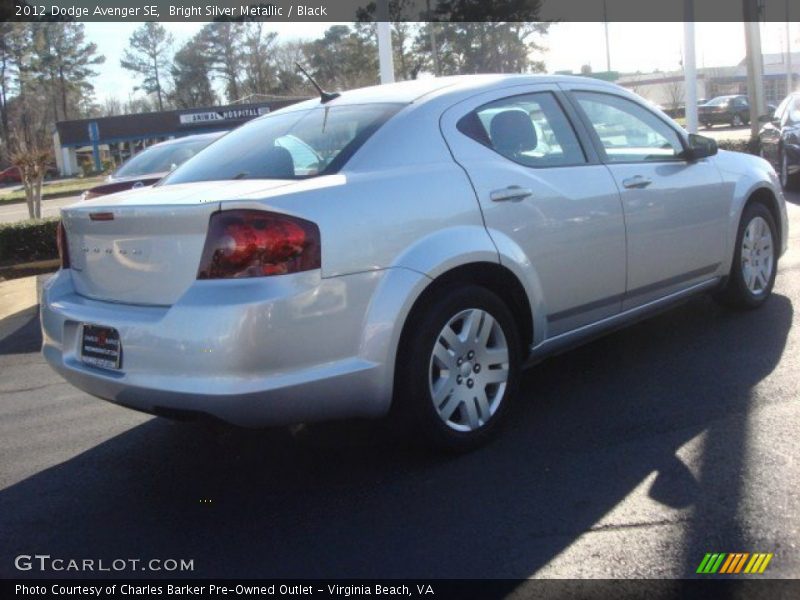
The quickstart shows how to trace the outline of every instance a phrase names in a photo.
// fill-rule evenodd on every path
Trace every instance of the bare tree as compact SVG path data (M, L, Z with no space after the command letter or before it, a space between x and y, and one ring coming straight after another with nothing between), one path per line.
M169 54L174 38L162 25L154 22L147 22L134 32L130 39L130 48L126 50L119 64L124 68L139 74L142 78L142 84L141 89L148 93L156 93L159 110L163 110L164 86L164 81L169 71L170 61Z
M682 76L675 76L667 79L665 86L666 95L670 110L676 110L683 105L685 96L685 88L683 78Z

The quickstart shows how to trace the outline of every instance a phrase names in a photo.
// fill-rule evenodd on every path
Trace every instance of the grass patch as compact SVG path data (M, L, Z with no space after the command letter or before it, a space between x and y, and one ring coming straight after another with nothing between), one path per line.
M76 178L64 180L44 181L42 188L42 199L50 197L74 193L78 194L89 188L99 184L104 180L104 176L87 178ZM7 202L17 202L25 200L25 191L21 189L13 192L5 193L0 192L0 204Z

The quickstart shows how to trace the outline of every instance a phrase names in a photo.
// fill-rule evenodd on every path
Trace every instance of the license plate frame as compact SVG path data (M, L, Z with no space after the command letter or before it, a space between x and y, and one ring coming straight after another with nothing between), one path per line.
M81 329L80 359L83 363L93 367L110 370L120 370L122 365L122 347L119 332L115 328L89 323L83 323Z

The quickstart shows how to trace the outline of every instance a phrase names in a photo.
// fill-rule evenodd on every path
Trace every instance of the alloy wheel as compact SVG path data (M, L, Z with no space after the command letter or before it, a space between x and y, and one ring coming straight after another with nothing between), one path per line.
M774 266L774 253L772 233L768 223L761 216L757 216L748 223L742 240L741 257L743 279L749 291L756 296L764 294L769 286Z
M484 427L496 412L504 399L509 377L509 348L503 329L495 318L485 310L473 308L461 311L450 319L440 332L434 345L429 365L429 391L437 414L448 427L458 432L470 432Z

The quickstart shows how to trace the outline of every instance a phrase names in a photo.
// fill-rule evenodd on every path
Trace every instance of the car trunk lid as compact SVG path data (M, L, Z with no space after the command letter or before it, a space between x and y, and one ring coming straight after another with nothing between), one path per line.
M73 205L62 210L62 218L66 232L74 285L79 294L96 300L145 305L170 305L175 303L195 281L211 214L219 209L224 201L238 199L258 191L270 190L295 183L287 180L257 181L209 182L157 187L120 193Z

